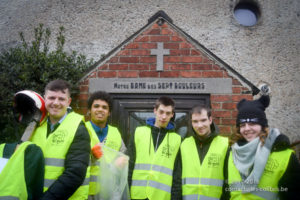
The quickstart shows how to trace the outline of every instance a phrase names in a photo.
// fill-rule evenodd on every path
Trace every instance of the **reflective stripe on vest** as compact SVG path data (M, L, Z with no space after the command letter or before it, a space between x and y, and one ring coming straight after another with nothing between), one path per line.
M232 151L230 154L228 164L228 178L229 188L231 199L236 199L247 198L261 200L265 199L268 200L273 200L278 199L278 193L279 189L278 187L278 183L282 176L285 172L288 165L289 159L293 151L289 149L277 152L272 152L269 157L262 176L258 185L253 192L247 192L245 186L242 181L240 174L234 164L232 156Z
M222 180L217 179L203 178L183 178L182 181L182 185L188 184L193 185L201 185L199 184L206 185L222 187L224 183L224 181Z
M134 170L151 170L151 166L152 166L152 170L155 171L159 172L172 176L173 170L165 167L163 166L156 165L146 164L136 164L134 168Z
M162 183L157 182L153 181L149 181L149 186L162 190L163 190L169 193L171 192L171 187ZM156 165L152 165L152 171L156 171L171 176L173 175L173 170L167 168L162 166ZM136 164L134 168L134 170L151 170L151 164ZM142 186L146 187L147 185L147 181L145 180L132 180L132 185L135 186Z
M261 190L258 188L254 191L250 193L252 194L248 193L249 197L250 195L252 196L254 195L259 197L263 199L268 199L273 200L277 199L278 196L277 193L265 190L266 191L262 190ZM245 189L242 184L240 182L236 182L231 184L230 183L230 187L229 191L233 192L236 191L245 191L246 187ZM270 191L270 188L269 189Z
M145 126L143 127L138 127L135 132L135 136L136 156L135 164L132 177L132 182L130 190L132 199L143 199L147 198L151 200L154 199L170 199L171 195L172 179L174 163L180 146L181 141L181 137L177 134L173 132L165 135L164 139L159 146L156 152L154 152L154 146L152 141L151 128Z
M166 192L171 193L171 187L162 183L154 181L148 180L150 181L144 180L133 180L132 182L132 186L139 186L148 187L146 186L152 187L157 189L162 190Z
M121 147L122 141L121 135L116 127L115 127L108 125L108 132L107 137L105 141L105 145L117 151L119 151ZM100 167L99 169L100 164L98 160L95 160L93 157L90 170L90 178L89 191L89 195L94 195L98 193L99 192L99 188L100 186L96 184L98 179L97 177L100 172ZM90 121L85 123L90 135L91 141L91 148L100 142L98 137L92 126L91 122ZM94 155L91 155L91 159L92 157Z
M39 127L35 131L31 140L42 148L44 154L45 160L45 169L44 188L45 192L58 178L64 171L65 157L74 138L76 132L80 123L84 121L84 117L74 112L70 112L56 130L47 136L47 123L45 122ZM86 199L88 195L88 184L86 184L89 180L90 168L88 167L85 179L83 183L69 199Z
M90 173L89 192L88 194L90 195L94 195L98 193L99 191L99 185L97 185L97 177L99 173L99 167L100 165L99 160L95 160L95 159L92 154L92 150L90 159L91 161ZM91 140L91 148L93 148L96 144L100 143L99 139L95 131L94 130L90 121L89 121L85 123L85 125L89 133Z
M44 182L44 187L48 188L57 180L49 179L45 179ZM84 182L80 185L83 186L87 186L89 183L90 179L86 177L84 180Z
M19 200L19 198L17 197L7 196L3 196L1 197L0 195L0 200Z
M196 144L194 137L190 136L183 141L181 147L182 169L182 193L184 199L219 199L222 194L222 187L224 183L224 176L223 171L225 158L228 147L228 138L220 136L216 136L211 143L208 151L202 163L200 163L198 152Z
M32 143L28 141L20 144L18 148L16 150L12 155L3 169L0 174L0 199L10 200L17 200L15 199L23 200L27 200L28 196L27 192L26 179L25 181L24 163L25 151L28 146L28 145L33 144ZM1 147L2 151L1 153L1 157L3 157L4 144L2 144Z
M201 195L185 195L184 197L183 195L183 200L199 200L197 199L204 200L219 200L219 198L210 197Z

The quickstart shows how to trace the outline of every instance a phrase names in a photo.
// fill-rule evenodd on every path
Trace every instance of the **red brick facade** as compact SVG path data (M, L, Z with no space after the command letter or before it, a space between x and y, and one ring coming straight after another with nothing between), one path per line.
M238 101L244 98L248 99L252 99L252 92L245 86L236 77L229 75L228 70L223 66L203 52L185 36L181 34L169 23L165 23L160 26L156 23L152 23L147 29L143 31L130 41L125 44L113 54L97 66L84 77L80 82L79 108L78 111L85 115L87 111L87 105L89 82L89 78L151 78L214 78L232 78L232 94L211 94L211 103L213 110L213 114L214 121L219 127L221 133L226 134L234 133L235 118L237 113L235 108ZM150 55L151 49L157 48L157 42L163 42L163 47L170 50L170 55L164 56L164 71L156 71L156 56Z

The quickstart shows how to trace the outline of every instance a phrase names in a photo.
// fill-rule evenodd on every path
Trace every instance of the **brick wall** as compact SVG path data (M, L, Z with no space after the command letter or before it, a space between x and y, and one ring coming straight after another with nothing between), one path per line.
M252 100L252 96L248 88L243 86L238 80L230 76L226 70L217 64L204 53L197 49L188 39L181 35L170 25L167 22L160 26L155 23L131 41L122 47L113 55L103 62L87 75L80 83L80 93L77 97L78 112L86 115L87 109L87 105L89 82L89 78L166 78L232 78L232 94L211 94L211 103L213 110L213 114L214 122L219 126L221 133L226 134L234 133L235 121L237 113L235 108L237 102L244 98ZM156 71L156 56L150 55L151 49L157 48L157 42L164 42L163 47L170 50L170 55L164 56L164 71Z

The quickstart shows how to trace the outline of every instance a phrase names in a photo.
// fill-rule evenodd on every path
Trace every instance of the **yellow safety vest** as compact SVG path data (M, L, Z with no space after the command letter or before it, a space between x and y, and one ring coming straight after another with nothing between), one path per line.
M282 189L284 190L287 188L278 188L278 183L285 171L288 165L289 159L293 151L289 149L277 152L271 153L269 157L262 176L258 185L258 187L255 191L248 193L243 192L242 179L237 169L234 164L232 156L232 151L230 154L228 164L228 176L229 190L231 195L231 199L236 200L248 199L251 200L273 200L278 199L278 191Z
M147 198L150 200L154 200L161 199L159 200L171 199L171 190L172 184L174 163L181 144L181 136L174 132L167 133L162 142L158 148L155 153L151 132L151 128L144 126L136 128L135 135L136 159L132 177L132 182L130 190L132 199L143 199ZM150 152L148 151L150 146Z
M28 145L32 144L33 143L26 141L28 142L23 142L16 150L12 156L11 156L3 170L1 171L0 176L0 199L25 200L28 198L27 189L24 170L24 159L25 155L24 153ZM5 144L1 144L0 147L0 157L4 158L3 157L3 152Z
M89 195L94 195L98 193L99 191L99 186L97 186L97 177L100 172L99 165L99 160L96 160L91 154L91 161L90 176L89 191ZM107 137L105 143L105 145L117 151L119 151L121 147L122 142L122 138L117 128L110 125L108 125L108 132ZM92 147L100 142L98 137L92 126L91 122L89 121L90 122L86 122L86 126L89 132L91 139L91 147Z
M36 129L31 140L35 143L40 146L43 151L45 159L45 170L44 189L44 193L52 185L63 172L65 170L64 166L65 162L65 158L70 146L72 143L76 132L80 122L84 121L84 117L74 112L70 112L56 130L47 137L47 124L46 122ZM83 199L87 199L88 195L89 183L90 167L88 167L86 177L83 183L69 199L76 199L74 200Z
M190 136L183 141L181 146L182 168L182 194L184 200L200 199L205 199L216 200L220 198L222 194L222 187L224 183L224 176L223 171L225 158L228 147L228 138L220 136L216 136L211 143L208 151L202 163L200 163L199 157L196 144L194 137Z
M108 130L107 137L105 143L106 146L115 150L118 151L120 150L122 142L122 138L120 133L116 127L109 125L108 126ZM90 134L91 138L91 147L92 147L96 144L100 142L97 135L92 126L91 122L89 121L90 122L86 122L86 126Z

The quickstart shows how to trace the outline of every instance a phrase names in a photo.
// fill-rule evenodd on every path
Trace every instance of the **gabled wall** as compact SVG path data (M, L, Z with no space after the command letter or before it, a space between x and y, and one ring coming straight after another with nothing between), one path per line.
M84 114L87 112L87 103L89 88L89 78L96 78L102 79L109 78L138 78L136 79L148 78L232 78L232 94L211 94L211 103L213 110L213 114L214 122L219 125L220 132L224 134L229 134L234 132L235 119L237 112L235 108L237 102L244 98L248 99L252 99L252 92L247 85L243 83L237 78L236 78L210 55L207 55L207 52L202 52L196 44L193 44L187 36L180 33L170 24L166 22L160 26L157 23L153 22L140 33L118 49L111 55L94 67L88 74L84 76L80 83L79 108L80 112ZM170 50L170 55L164 56L164 71L156 71L156 56L151 55L151 49L157 49L157 42L163 42L163 47Z

